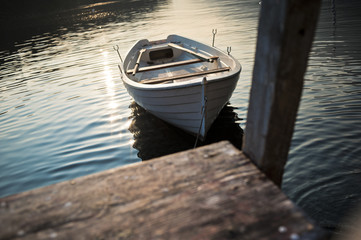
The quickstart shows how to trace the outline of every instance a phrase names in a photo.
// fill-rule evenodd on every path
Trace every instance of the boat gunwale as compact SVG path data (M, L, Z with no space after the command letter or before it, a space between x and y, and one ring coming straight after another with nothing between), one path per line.
M137 82L131 79L124 72L124 77L121 79L124 83L136 89L147 90L151 91L153 90L157 91L175 89L183 88L202 85L202 81L205 76L207 76L207 82L213 82L224 81L225 79L232 78L241 73L242 67L240 63L231 55L224 52L216 47L212 47L208 45L188 38L172 34L174 35L169 35L165 41L166 41L172 37L179 38L192 42L195 42L205 47L213 49L223 54L223 56L230 58L235 64L235 67L230 69L227 73L220 76L214 76L208 77L207 74L199 77L195 77L189 80L170 83L158 84L149 84ZM130 52L132 52L135 47L141 42L145 40L151 43L148 39L144 39L136 42L130 49L127 54L127 58ZM122 68L125 69L125 64L128 62L124 61Z
M127 86L138 90L145 91L166 91L178 89L182 89L190 87L202 86L202 81L204 77L205 76L187 81L181 82L172 83L160 84L150 84L138 83L131 80L126 82ZM230 75L224 76L221 78L217 78L213 77L211 78L207 78L207 84L210 84L218 82L225 81L229 79L235 78L235 76L240 74L241 70L239 70L239 71ZM122 82L125 82L124 78ZM131 81L131 84L127 83ZM238 81L238 78L237 80L234 81Z

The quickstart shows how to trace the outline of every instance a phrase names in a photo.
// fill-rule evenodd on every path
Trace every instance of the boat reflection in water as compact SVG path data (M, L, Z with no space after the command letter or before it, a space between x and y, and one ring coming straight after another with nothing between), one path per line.
M183 131L166 123L148 112L134 102L129 107L131 108L132 112L131 118L133 119L128 130L133 134L134 140L133 147L138 150L138 157L143 160L147 160L158 157L186 150L193 148L196 140L194 136L190 135ZM230 141L233 145L239 149L241 149L242 143L243 131L237 122L240 120L234 110L228 103L222 110L210 129L204 142L198 142L198 146L206 145L212 143L224 140Z

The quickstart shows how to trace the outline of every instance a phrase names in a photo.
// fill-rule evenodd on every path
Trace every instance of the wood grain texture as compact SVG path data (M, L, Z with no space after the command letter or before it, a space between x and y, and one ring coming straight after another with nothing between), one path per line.
M203 62L201 59L196 58L194 59L184 60L182 61L172 62L161 64L148 66L142 67L138 69L138 72L143 72L157 70L161 69L168 68L185 65L198 63ZM128 69L127 74L131 74L133 71Z
M280 186L282 179L283 169L286 162L303 87L303 79L307 66L309 52L311 48L320 8L321 0L293 0L291 1L262 1L255 60L252 83L243 151L248 156L255 162L270 179Z
M272 182L268 180L243 154L226 141L153 160L102 172L0 199L0 239L147 239L290 239L293 235L299 239L324 239L323 232L310 223L303 215Z
M151 79L147 79L140 81L140 83L149 84L153 84L162 83L167 81L176 80L184 78L188 78L200 76L222 72L229 71L232 69L229 67L222 67L224 68L219 68L206 70L198 72L193 72L185 74L171 76L169 77L157 78Z

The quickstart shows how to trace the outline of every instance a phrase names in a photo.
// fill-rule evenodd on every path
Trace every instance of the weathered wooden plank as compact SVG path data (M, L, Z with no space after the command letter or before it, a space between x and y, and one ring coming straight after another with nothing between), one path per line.
M204 61L213 62L215 57L216 56L212 56L210 57L200 53L194 52L193 50L186 48L183 47L177 44L173 43L168 43L168 46L174 48L178 49L185 52L192 54L194 56L199 58Z
M161 64L154 65L148 66L143 67L139 68L137 72L144 72L149 71L158 70L166 68L175 67L180 66L193 64L203 62L203 60L198 58L194 58L196 59L183 60L183 61L172 62ZM127 71L127 74L131 74L133 73L133 69ZM217 56L213 56L209 58L212 59L216 59L219 57Z
M137 72L139 68L140 62L142 55L146 50L147 49L141 49L138 54L138 57L134 67L132 71L132 72L133 77Z
M195 59L183 60L185 61L172 62L161 64L149 66L139 68L138 71L139 72L144 72L149 71L158 70L162 69L167 68L192 64L203 62L203 60L196 58ZM131 74L133 73L133 69L127 71L127 74Z
M219 143L141 163L110 170L7 197L0 199L0 239L140 239L307 239L323 239L323 233L308 221L303 216L277 187L262 174L243 154L227 142Z
M249 104L243 152L254 161L267 176L277 184L281 185L284 165L287 159L303 85L303 78L307 65L308 55L311 47L320 7L322 0L298 0L288 1L283 0L279 1L262 1L261 12L258 33L257 45L252 85Z
M221 68L211 69L198 72L194 72L185 74L178 75L167 77L161 78L147 79L140 81L140 83L149 84L153 84L162 83L167 81L176 80L184 78L187 78L199 76L216 73L227 71L228 71L232 68L228 67L223 67Z

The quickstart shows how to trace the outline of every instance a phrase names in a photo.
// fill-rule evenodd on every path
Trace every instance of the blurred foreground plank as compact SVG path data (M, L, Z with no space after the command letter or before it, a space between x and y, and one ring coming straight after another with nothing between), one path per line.
M0 239L174 239L327 239L323 231L312 224L304 216L271 181L266 178L242 153L227 142L221 142L200 148L110 170L18 194L0 199Z

